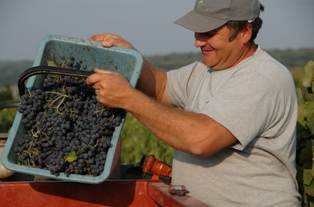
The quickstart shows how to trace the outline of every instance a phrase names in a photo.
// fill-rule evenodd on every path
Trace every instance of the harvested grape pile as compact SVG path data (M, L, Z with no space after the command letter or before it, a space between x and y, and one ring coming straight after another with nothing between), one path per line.
M56 76L48 75L44 80L42 88L31 90L21 96L21 103L17 110L23 114L22 121L25 131L24 135L18 142L14 149L18 164L44 169L48 169L52 174L57 175L63 171L66 175L75 174L97 176L101 174L104 168L107 153L115 127L120 125L121 121L124 116L124 111L120 109L107 108L96 101L95 93L93 89L86 84L82 78L78 78L66 76Z

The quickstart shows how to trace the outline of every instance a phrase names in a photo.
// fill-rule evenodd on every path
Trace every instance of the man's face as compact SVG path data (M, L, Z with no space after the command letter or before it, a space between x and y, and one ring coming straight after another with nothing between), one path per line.
M213 31L202 33L195 33L195 46L200 48L202 53L202 62L206 65L210 67L215 70L220 70L228 68L234 66L241 57L242 52L244 45L243 41L240 34L237 35L236 38L230 41L231 30L228 26L223 26Z

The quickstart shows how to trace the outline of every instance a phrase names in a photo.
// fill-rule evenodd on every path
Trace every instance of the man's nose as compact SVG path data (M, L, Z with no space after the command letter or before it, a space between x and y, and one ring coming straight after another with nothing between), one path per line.
M203 40L198 38L195 38L194 42L194 46L197 47L201 47L205 45L206 43L207 42Z
M203 37L202 36L200 33L194 33L194 38L195 38L194 42L194 46L197 47L201 47L205 45L206 43L206 39Z

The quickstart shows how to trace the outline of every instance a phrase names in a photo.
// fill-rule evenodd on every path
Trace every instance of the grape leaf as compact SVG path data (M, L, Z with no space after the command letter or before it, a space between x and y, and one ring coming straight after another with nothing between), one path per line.
M75 152L76 151L72 151L65 156L65 161L69 162L73 162L73 161L77 160L77 156Z

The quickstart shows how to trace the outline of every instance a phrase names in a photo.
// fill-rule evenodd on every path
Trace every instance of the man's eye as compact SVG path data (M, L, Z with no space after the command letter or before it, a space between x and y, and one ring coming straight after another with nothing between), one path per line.
M195 33L195 37L198 38L209 38L213 36L218 32L216 31L208 31L210 32L199 33Z

